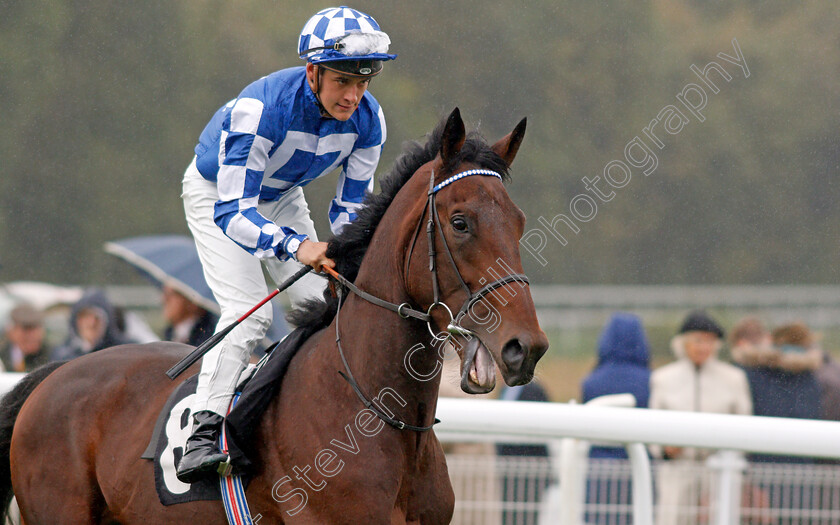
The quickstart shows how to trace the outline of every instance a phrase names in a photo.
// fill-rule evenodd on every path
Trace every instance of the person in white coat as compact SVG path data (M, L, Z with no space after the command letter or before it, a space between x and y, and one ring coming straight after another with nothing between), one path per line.
M724 333L721 327L703 311L689 313L671 344L677 360L652 372L649 408L656 409L748 415L752 414L752 404L748 381L744 372L739 368L719 360L717 356L723 341ZM701 449L669 446L651 448L652 455L663 460L658 469L658 496L657 525L696 524L703 513L698 511L707 496L701 489L700 462L708 457L712 451Z

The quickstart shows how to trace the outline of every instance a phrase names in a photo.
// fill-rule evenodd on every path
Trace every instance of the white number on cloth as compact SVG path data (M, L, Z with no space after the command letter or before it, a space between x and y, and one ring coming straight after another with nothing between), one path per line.
M168 417L164 430L167 440L167 444L160 457L160 464L163 475L163 480L167 490L173 494L183 494L189 490L190 484L184 483L176 478L175 450L180 449L179 459L183 454L187 440L191 433L191 407L195 393L183 399L174 406Z

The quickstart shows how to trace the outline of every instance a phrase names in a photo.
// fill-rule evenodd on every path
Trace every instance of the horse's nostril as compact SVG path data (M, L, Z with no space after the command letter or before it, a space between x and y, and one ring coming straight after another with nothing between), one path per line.
M538 360L545 354L549 347L549 343L547 339L543 333L542 336L537 339L531 349L535 359L535 361Z
M515 338L508 341L504 346L502 350L502 358L507 367L512 369L516 369L521 365L525 358L525 352L523 347L519 340Z
M528 336L510 339L503 347L501 353L502 360L510 370L516 370L525 365L526 360L535 364L541 358L548 348L548 342L544 335L533 339Z

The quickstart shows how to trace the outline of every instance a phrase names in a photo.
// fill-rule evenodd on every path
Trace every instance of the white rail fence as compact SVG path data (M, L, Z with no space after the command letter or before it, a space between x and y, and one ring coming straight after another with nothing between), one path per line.
M23 373L1 372L0 375L0 396L4 395L16 385L18 381L26 375Z
M720 450L704 464L683 464L677 477L696 493L695 501L708 500L692 509L674 509L673 523L708 523L720 525L743 523L840 523L840 467L829 465L748 465L741 453L750 452L803 457L840 458L840 422L758 417L567 404L456 399L441 399L436 414L442 421L435 430L443 442L552 443L553 460L528 459L533 463L517 463L516 458L485 456L484 461L496 462L494 467L484 467L484 473L499 484L518 474L520 480L531 479L529 490L559 481L559 490L545 489L542 503L536 503L533 495L520 494L527 504L486 501L484 505L462 498L456 505L456 523L534 523L539 510L539 524L626 523L645 525L654 523L653 472L666 463L652 466L645 445L669 445ZM600 477L604 483L613 482L612 493L626 492L610 519L592 518L595 507L585 505L588 485ZM606 443L627 447L629 463L602 461L587 465L588 442ZM457 493L467 470L477 468L478 458L450 455L447 460ZM751 501L763 497L785 502L779 509L769 509L766 502ZM469 512L469 507L484 507L484 518ZM749 493L763 487L762 497ZM496 486L498 494L507 489ZM678 464L667 462L672 469Z
M436 433L443 443L548 443L552 458L522 458L479 455L448 454L449 471L457 494L481 494L485 497L457 500L455 524L536 524L629 523L647 525L654 523L653 470L646 448L649 444L718 449L705 464L685 465L684 477L697 480L695 491L704 494L709 503L689 510L674 523L706 523L722 525L745 523L840 523L840 465L747 465L741 453L750 452L803 457L840 459L840 422L669 411L590 405L440 398L438 406ZM629 462L586 461L590 443L621 445L628 450ZM591 491L593 480L602 482L597 489L619 495L615 502L603 508L586 506L587 488ZM24 374L0 374L0 395L11 389ZM787 502L784 509L768 509L760 497L774 497ZM744 486L751 490L763 484L768 488L760 495L741 493ZM612 514L608 519L591 518L600 511ZM785 494L767 493L785 488ZM619 396L618 405L627 403Z

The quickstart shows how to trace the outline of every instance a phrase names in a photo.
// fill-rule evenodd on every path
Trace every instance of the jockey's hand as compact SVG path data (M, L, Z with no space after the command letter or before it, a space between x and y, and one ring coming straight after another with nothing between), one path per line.
M322 266L327 266L331 268L335 268L335 262L326 256L326 252L328 244L327 242L313 242L306 238L299 246L296 254L298 261L320 272Z

